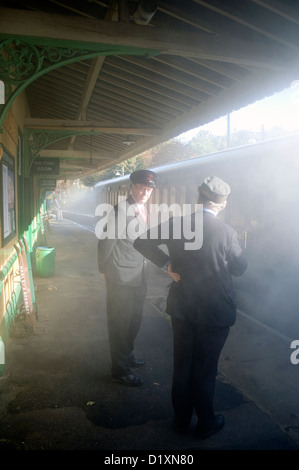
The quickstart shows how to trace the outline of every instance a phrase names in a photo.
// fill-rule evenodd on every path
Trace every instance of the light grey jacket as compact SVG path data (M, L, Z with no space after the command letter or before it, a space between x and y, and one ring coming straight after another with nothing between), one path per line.
M132 196L129 196L127 200L121 202L116 205L108 216L107 223L101 236L98 242L98 263L99 271L105 275L106 282L110 282L118 284L138 287L146 283L146 261L143 255L136 251L133 244L138 235L147 230L147 226L140 213L137 205Z

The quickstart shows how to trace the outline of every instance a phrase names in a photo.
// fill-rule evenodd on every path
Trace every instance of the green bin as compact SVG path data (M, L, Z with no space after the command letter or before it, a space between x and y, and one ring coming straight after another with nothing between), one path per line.
M43 277L50 277L54 275L55 269L55 248L51 247L46 247L42 246L36 248L36 252L35 256L36 262L36 272L38 276Z

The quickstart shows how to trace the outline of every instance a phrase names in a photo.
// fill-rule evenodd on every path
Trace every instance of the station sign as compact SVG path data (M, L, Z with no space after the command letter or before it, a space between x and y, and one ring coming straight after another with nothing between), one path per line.
M34 174L44 174L58 175L59 173L59 158L54 158L38 157L32 162L31 173Z
M40 188L46 191L55 191L56 187L56 179L51 178L47 178L41 177L39 180L38 185L39 183Z

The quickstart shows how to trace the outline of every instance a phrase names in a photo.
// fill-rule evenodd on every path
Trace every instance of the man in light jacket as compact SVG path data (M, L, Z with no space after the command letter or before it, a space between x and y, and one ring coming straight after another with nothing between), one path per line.
M131 368L144 366L145 361L134 356L134 342L141 325L143 308L147 290L147 276L146 261L144 257L134 249L133 243L137 235L147 230L147 211L145 205L151 195L156 183L156 174L149 170L137 170L130 175L131 185L131 193L127 199L118 203L109 214L105 232L99 237L98 248L98 261L99 271L104 274L106 283L107 305L107 322L112 366L111 371L113 381L129 386L136 387L143 385L143 380L132 372ZM109 229L113 232L108 235Z

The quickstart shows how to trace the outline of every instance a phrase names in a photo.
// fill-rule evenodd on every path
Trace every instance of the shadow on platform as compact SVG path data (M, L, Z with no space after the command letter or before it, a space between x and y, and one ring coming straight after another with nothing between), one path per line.
M156 300L165 296L168 279L162 274L153 273L150 280L142 327L137 341L137 354L146 359L146 366L137 370L144 380L143 388L134 389L112 383L110 379L110 364L105 311L105 284L97 269L96 245L97 241L93 234L63 219L60 223L52 223L47 238L48 245L56 247L55 276L48 278L34 277L39 325L46 328L44 334L27 335L10 338L6 348L7 363L4 376L0 378L0 418L1 422L0 439L0 450L100 450L105 452L140 451L160 451L190 453L202 450L287 450L297 448L266 413L249 400L220 374L217 382L215 402L217 411L222 412L227 420L223 430L204 442L196 439L192 432L183 436L174 433L172 427L171 387L172 365L172 331L169 323L156 307Z

